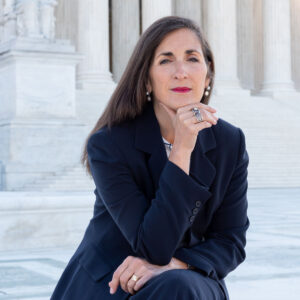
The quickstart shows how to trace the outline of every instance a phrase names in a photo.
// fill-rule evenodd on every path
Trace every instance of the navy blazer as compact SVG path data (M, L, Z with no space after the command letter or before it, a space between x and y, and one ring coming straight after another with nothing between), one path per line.
M102 292L96 291L105 299L110 299L108 283L111 279L113 273L126 257L130 255L141 257L153 264L166 265L175 257L195 267L197 271L217 281L229 298L223 278L245 260L246 231L250 225L247 215L247 168L249 160L245 145L245 138L242 130L219 118L218 124L200 131L191 158L189 175L168 159L152 102L148 102L142 115L132 120L110 128L104 127L90 137L87 148L89 161L96 188L94 192L96 196L93 217L89 224L82 242L72 258L57 287L52 299L70 299L59 295L64 295L64 289L72 284L74 277L75 264L81 266L89 275L91 281L103 281ZM114 299L126 299L126 293L119 288ZM89 299L84 293L77 290L78 299Z

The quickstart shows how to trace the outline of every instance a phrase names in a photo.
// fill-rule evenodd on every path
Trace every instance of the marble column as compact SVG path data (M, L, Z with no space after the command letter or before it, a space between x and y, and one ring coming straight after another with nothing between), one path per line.
M16 1L14 0L7 0L4 2L3 13L3 40L6 41L16 37Z
M183 17L189 18L196 22L198 25L202 26L202 1L196 0L186 0L184 1L180 0L176 0L172 3L174 3L174 14L178 16Z
M101 90L113 83L111 74L109 70L109 21L108 0L91 0L87 1L83 0L79 0L78 7L78 38L77 42L78 50L83 56L83 61L79 64L77 76L77 87L81 89L97 89Z
M126 66L131 55L140 33L139 19L139 0L124 0L120 1L112 1L112 67L114 80L118 82Z
M291 41L290 18L290 1L284 0L263 0L263 73L264 74L260 94L275 97L279 96L283 93L293 93L295 90L291 75Z
M3 12L4 8L4 0L0 0L0 45L2 41L3 43L4 35L4 10Z
M172 15L172 0L163 0L165 1L159 0L142 0L142 28L144 32L153 22L162 17Z
M263 35L262 30L263 26L262 25L263 21L262 12L262 1L253 1L253 49L254 63L253 68L254 66L254 72L253 76L254 82L252 93L254 95L258 95L260 91L261 85L263 81Z
M215 0L208 0L204 2L204 14L205 18L204 23L204 27L215 58L215 68L216 72L214 94L225 94L238 93L249 94L248 90L243 90L240 85L237 74L237 64L238 60L237 45L237 33L236 10L236 0L229 0L225 1Z
M17 30L18 36L21 36L35 38L41 38L40 29L39 3L39 1L33 0L17 0L16 8L17 12Z
M40 18L41 22L40 27L41 33L44 38L52 40L55 38L55 19L54 10L56 5L58 4L56 0L40 0Z
M292 78L293 76L295 83L296 87L300 92L300 54L299 56L300 50L300 17L299 19L300 13L300 2L297 0L292 0L291 3L291 28L292 44L291 42L292 50Z
M66 39L71 41L73 45L77 45L78 25L78 14L79 16L78 7L78 0L74 1L75 0L65 0L61 1L58 1L57 7L55 9L55 34L56 38L61 39Z
M254 0L238 0L237 3L237 35L239 42L237 46L238 54L238 76L240 79L242 87L250 90L254 90L255 62L254 49L255 45L254 24Z

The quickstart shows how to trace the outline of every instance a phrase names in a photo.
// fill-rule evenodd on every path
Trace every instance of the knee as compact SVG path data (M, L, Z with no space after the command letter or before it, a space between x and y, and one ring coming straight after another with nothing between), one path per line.
M169 290L173 295L178 297L178 299L184 299L179 297L185 296L185 299L195 299L199 299L199 295L197 292L197 287L189 275L191 271L181 270L171 270L163 273L162 275L164 275L163 281L166 286L168 286Z

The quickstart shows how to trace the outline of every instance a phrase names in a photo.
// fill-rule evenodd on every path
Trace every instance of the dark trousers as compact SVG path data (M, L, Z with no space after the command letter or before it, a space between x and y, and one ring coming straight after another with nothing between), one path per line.
M152 278L145 284L143 288L134 295L129 297L130 300L142 300L146 299L161 300L165 300L169 299L176 300L214 300L225 300L225 295L221 287L216 281L197 272L189 270L170 270Z

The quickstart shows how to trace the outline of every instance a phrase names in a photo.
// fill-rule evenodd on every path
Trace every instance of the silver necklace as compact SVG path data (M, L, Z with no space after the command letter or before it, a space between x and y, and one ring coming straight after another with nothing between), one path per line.
M163 139L164 144L169 148L167 149L172 150L172 146L174 146L172 144L168 142L163 138Z

